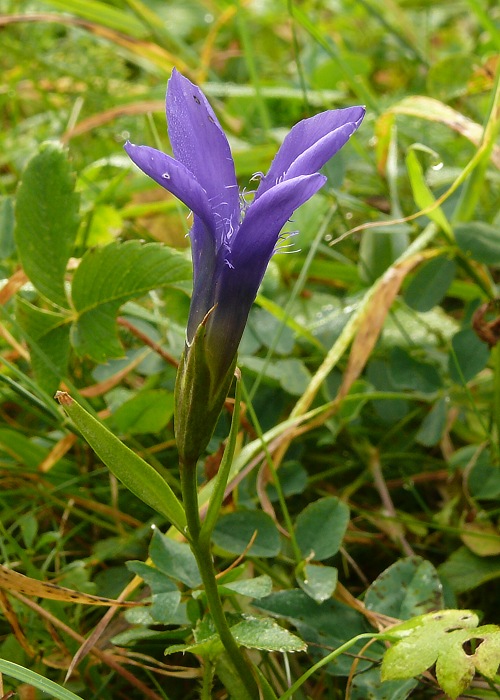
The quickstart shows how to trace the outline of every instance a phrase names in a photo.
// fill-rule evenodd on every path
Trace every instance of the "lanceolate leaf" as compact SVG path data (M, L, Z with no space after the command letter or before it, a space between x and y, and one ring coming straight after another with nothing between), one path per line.
M81 696L75 694L63 687L33 671L22 666L4 659L0 659L0 672L6 676L14 678L22 682L39 689L57 699L58 700L82 700Z
M131 241L124 243L113 243L105 247L88 250L74 276L72 291L72 298L77 316L73 326L72 339L76 350L82 355L88 355L97 361L103 361L111 357L123 357L123 351L117 335L115 319L121 305L130 299L144 295L150 290L162 287L172 287L189 280L191 276L191 265L181 254L174 250L156 243L142 244L138 241Z
M45 143L40 147L40 151L27 163L17 195L15 238L19 256L24 269L33 284L43 296L56 304L64 307L68 306L64 285L64 279L67 263L72 251L78 227L78 196L74 191L74 179L66 154L60 145L53 143Z
M170 487L153 467L143 460L123 443L101 423L76 402L67 392L57 392L56 397L77 428L103 462L118 479L133 493L145 503L163 515L182 533L186 524L184 509Z
M424 177L423 169L414 150L410 150L407 155L406 163L415 201L422 210L434 204L435 199L430 189L426 183ZM452 229L445 215L440 207L438 207L428 213L429 218L445 232L451 239L453 236Z

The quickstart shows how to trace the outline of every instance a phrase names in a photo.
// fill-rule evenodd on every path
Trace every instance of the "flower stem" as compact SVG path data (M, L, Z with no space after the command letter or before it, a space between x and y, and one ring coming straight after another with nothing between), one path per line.
M222 605L218 590L215 571L210 549L210 539L201 535L201 527L199 515L196 473L196 464L182 464L180 468L182 493L187 522L187 536L193 553L196 559L204 587L209 609L216 629L224 647L251 700L257 700L259 696L258 688L251 669L250 662L244 655L238 646L230 630Z

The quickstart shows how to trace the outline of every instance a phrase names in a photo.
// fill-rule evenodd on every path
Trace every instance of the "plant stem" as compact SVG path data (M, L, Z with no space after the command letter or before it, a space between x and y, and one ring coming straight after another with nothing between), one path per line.
M200 537L201 527L199 515L196 473L196 464L182 464L180 470L182 491L187 523L187 536L193 553L196 559L205 590L208 606L216 629L224 647L251 700L257 700L259 696L258 688L251 669L250 663L245 657L234 639L225 616L218 590L215 571L211 554L209 538Z
M200 698L200 700L211 700L213 696L212 694L213 680L214 673L215 669L214 665L211 660L205 659L204 662L203 676L202 687Z

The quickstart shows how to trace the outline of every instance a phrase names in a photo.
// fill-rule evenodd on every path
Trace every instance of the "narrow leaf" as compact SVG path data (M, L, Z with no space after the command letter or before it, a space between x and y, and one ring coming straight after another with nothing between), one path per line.
M8 676L39 689L58 700L82 700L81 696L76 695L65 688L31 670L25 668L19 665L4 659L0 659L0 672Z
M479 146L483 138L483 127L455 109L434 98L418 95L410 95L397 104L391 107L389 113L404 115L443 124L466 138L475 145ZM494 146L492 153L492 162L500 168L500 147Z
M129 12L110 6L106 3L99 0L48 0L48 4L57 9L63 12L70 12L84 19L137 38L143 37L147 32L145 28L139 20Z
M420 209L425 209L434 204L435 200L434 196L425 181L422 167L414 150L410 150L407 155L406 160L407 167L414 198L417 205ZM438 207L427 213L427 216L447 234L451 238L453 238L453 233L449 223L441 208Z
M149 506L166 517L179 531L183 532L186 524L185 514L181 504L169 486L152 466L143 460L116 437L101 423L84 409L65 392L57 392L56 397L77 428L102 461L110 470L128 489Z

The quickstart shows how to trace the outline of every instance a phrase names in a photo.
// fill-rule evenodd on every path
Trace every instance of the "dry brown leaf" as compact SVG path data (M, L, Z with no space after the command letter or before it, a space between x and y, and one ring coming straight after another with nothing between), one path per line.
M5 305L17 292L21 287L29 281L29 280L22 268L20 268L12 275L0 291L0 305Z
M376 343L390 308L400 289L402 283L407 274L426 257L424 253L420 253L390 268L384 275L381 283L366 308L358 331L352 345L347 368L344 374L343 381L338 393L339 400L346 396L355 380L359 377Z
M123 606L130 607L145 604L132 601L120 601L78 592L61 586L31 578L0 565L0 588L4 589L8 592L15 591L26 595L49 599L83 604L103 606Z

